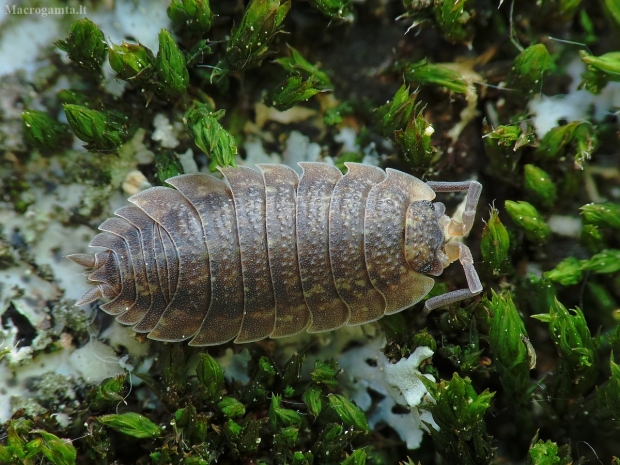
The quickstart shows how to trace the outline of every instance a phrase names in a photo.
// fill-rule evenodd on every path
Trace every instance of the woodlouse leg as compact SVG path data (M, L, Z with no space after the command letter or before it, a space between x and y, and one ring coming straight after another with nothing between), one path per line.
M483 288L477 273L473 264L473 258L470 250L465 244L458 242L452 242L445 245L446 252L451 262L458 259L463 267L468 285L468 288L450 292L427 300L425 304L425 312L427 313L437 308L472 297L482 292Z
M448 231L452 236L464 236L470 231L473 225L476 209L481 192L483 186L478 182L473 180L462 182L427 182L426 184L433 189L434 192L467 192L465 210L463 214L463 224L451 219L449 224Z

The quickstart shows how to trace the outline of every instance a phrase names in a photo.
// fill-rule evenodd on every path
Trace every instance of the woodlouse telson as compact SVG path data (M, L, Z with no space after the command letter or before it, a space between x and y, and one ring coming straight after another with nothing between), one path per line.
M317 332L370 322L402 310L421 300L432 288L436 276L452 261L461 261L469 287L434 297L425 302L427 311L474 296L483 290L467 245L447 240L470 232L482 186L477 182L425 182L399 171L346 162L348 171L344 177L336 167L323 163L300 163L303 173L301 177L285 165L259 164L260 172L246 167L219 169L227 182L205 174L180 175L166 181L175 188L153 187L130 197L131 206L122 207L98 227L102 232L94 237L89 246L105 248L93 255L77 254L67 257L91 270L87 275L91 286L77 302L78 306L103 298L110 299L100 308L149 338L164 341L179 341L192 338L190 345L201 346L220 344L234 339L238 343L293 335L302 331ZM436 192L467 192L462 224L446 216L444 204L433 201Z

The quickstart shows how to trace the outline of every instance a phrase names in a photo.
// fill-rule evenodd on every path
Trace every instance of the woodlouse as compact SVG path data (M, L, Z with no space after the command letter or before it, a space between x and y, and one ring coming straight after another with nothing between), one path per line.
M425 302L427 311L470 297L482 291L469 248L460 242L448 242L446 237L465 235L471 229L482 186L476 180L458 183L425 182L399 171L346 162L348 171L344 177L336 167L323 163L300 163L303 173L301 177L284 165L257 165L261 172L245 167L219 169L227 182L205 174L180 175L166 181L175 188L153 187L130 197L131 205L116 210L116 217L104 221L90 245L106 249L93 255L77 254L67 257L79 264L94 269L87 274L91 286L77 302L78 306L103 298L112 299L100 308L154 340L179 341L193 337L189 345L200 346L220 344L233 339L239 343L292 335L302 331L319 332L369 322L402 310L421 300L432 288L434 280L451 261L461 261L469 287L434 297ZM468 191L462 224L446 216L444 204L432 202L436 192Z

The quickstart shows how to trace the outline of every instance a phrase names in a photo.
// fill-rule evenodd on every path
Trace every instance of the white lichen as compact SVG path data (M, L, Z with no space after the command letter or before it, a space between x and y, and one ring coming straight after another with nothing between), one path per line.
M372 342L350 350L338 357L339 366L344 370L341 379L344 390L355 403L367 413L370 427L374 428L377 423L384 422L394 429L407 444L408 449L415 449L420 446L424 431L426 431L423 421L436 426L429 412L419 411L419 406L425 402L426 389L419 379L418 365L434 353L427 347L420 347L409 357L396 363L391 365L380 349L386 344L384 338L376 338ZM393 411L397 404L409 407L410 413L394 413ZM378 402L372 403L369 389L385 397ZM434 380L430 375L423 375L429 379Z
M597 96L583 89L578 91L578 86L581 81L581 75L585 70L585 66L581 59L576 58L567 68L567 73L573 78L567 94L554 96L536 95L529 103L529 111L534 114L532 121L535 127L538 138L542 139L547 132L564 121L568 122L586 120L593 120L600 121L615 108L620 107L620 82L609 82Z
M395 364L385 364L385 379L391 393L396 398L401 395L409 407L416 407L420 404L423 396L428 392L419 378L421 374L418 370L419 365L425 360L433 356L433 352L430 348L422 346L417 348L408 358L404 358ZM431 381L435 381L431 375L422 375Z
M182 167L185 174L192 174L198 172L198 167L194 158L193 150L189 147L185 152L181 154L177 154L180 163Z
M282 163L282 159L280 155L276 153L268 154L264 149L262 142L256 138L251 138L244 143L244 147L246 154L245 160L243 160L239 157L237 157L237 164L254 167L258 164L265 163Z
M581 234L582 226L582 222L580 218L564 215L557 215L553 214L548 218L547 223L553 233L566 237L579 238Z
M153 125L155 129L151 136L153 140L159 142L162 147L171 149L175 148L179 145L179 141L177 137L182 127L179 125L175 127L165 115L159 112L154 118Z
M353 128L347 127L342 127L338 133L334 137L334 141L342 144L341 150L345 152L359 152L360 148L357 142L357 132Z
M242 383L247 383L250 379L247 373L248 365L252 358L247 348L235 354L231 348L226 349L225 355L221 357L217 360L223 370L226 381L230 383L233 379L241 382Z
M97 340L91 340L88 344L72 352L69 358L69 362L72 369L85 381L90 384L98 384L105 379L113 376L124 371L119 365L119 360L114 351L111 347Z
M298 165L299 162L312 162L323 161L328 162L332 160L330 159L321 160L321 149L319 145L315 143L311 143L309 138L298 131L291 131L291 132L286 142L286 148L282 156L284 163L298 172L298 174L301 174L301 169Z

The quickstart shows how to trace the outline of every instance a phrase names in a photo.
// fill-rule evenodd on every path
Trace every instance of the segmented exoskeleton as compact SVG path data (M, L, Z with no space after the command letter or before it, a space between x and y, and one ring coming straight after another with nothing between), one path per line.
M448 264L458 259L464 267L468 288L433 297L426 302L427 311L473 296L483 291L468 247L448 239L470 232L482 186L476 181L457 183L425 182L399 171L346 162L348 171L344 177L336 167L323 163L300 163L303 173L301 177L285 165L257 165L261 172L245 167L219 169L227 182L205 174L180 175L166 181L175 188L153 187L130 197L131 205L116 210L116 217L104 221L90 245L106 249L93 255L77 254L67 257L79 264L94 269L87 275L91 286L77 302L78 306L103 298L111 299L100 308L154 340L179 341L192 338L190 345L201 346L220 344L234 339L238 343L293 335L302 331L318 332L370 322L409 307L421 300L433 287L434 279ZM444 205L433 201L436 192L468 191L462 224L446 216Z

